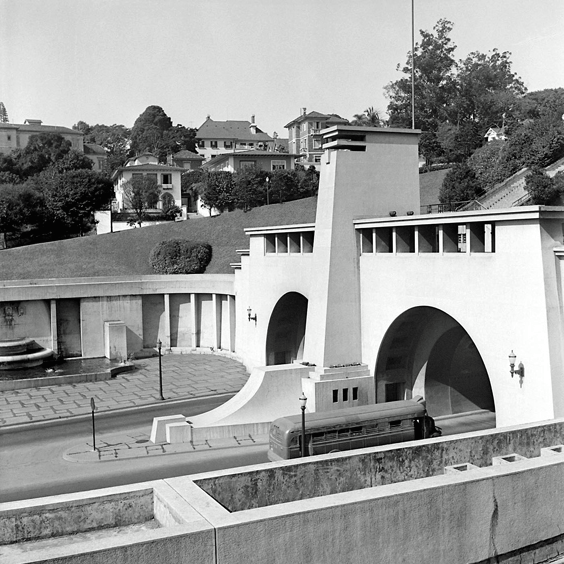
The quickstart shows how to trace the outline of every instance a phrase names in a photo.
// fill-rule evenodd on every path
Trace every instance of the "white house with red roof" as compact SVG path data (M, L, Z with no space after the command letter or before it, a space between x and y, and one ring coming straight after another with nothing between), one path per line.
M206 120L198 130L197 134L198 144L198 153L208 161L213 157L222 154L240 150L266 150L274 147L274 141L272 137L258 128L255 122L255 116L253 115L250 121L238 121L234 120L220 121L213 120L208 116Z

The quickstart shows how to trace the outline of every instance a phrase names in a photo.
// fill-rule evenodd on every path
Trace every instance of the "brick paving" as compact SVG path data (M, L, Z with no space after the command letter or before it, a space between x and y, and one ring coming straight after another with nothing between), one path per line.
M0 428L26 423L51 420L90 414L90 399L94 398L98 413L106 411L160 403L159 388L158 357L134 360L134 371L119 374L114 378L106 381L59 385L0 392ZM208 396L223 393L235 393L243 387L249 376L244 366L235 360L223 356L196 354L167 354L162 357L163 394L166 400L177 400Z

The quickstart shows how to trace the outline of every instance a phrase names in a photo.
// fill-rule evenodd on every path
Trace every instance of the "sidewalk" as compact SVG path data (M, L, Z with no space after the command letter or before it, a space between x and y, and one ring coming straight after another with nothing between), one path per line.
M40 387L0 393L0 429L31 423L58 420L91 413L90 400L94 398L97 415L106 412L161 403L159 391L158 357L134 360L134 371L121 373L114 378L103 381ZM238 392L246 382L249 376L242 364L230 358L208 354L168 354L162 356L163 394L166 400L181 400L220 394Z

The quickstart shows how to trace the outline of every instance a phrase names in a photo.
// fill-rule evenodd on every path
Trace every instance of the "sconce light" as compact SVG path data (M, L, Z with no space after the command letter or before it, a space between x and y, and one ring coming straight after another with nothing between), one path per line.
M253 320L255 323L256 325L257 321L257 316L256 312L255 315L250 315L252 314L252 310L249 305L247 311L248 315L248 319L249 321Z
M395 211L389 211L389 216L391 217L395 217L397 214L397 212Z
M519 376L521 385L524 377L524 366L522 362L519 363L518 368L515 368L516 355L512 350L509 356L510 373L512 378L516 374Z

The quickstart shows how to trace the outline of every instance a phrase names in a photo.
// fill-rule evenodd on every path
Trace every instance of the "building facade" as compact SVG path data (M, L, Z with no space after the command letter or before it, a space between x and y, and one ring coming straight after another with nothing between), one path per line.
M245 151L226 153L215 157L203 165L202 168L209 171L225 171L234 172L246 167L256 167L265 171L288 170L294 170L295 166L295 160L300 155L285 153L277 153L270 151L263 151L255 150L253 151Z
M290 153L296 153L301 155L298 162L304 166L313 166L319 169L321 165L322 154L323 154L321 129L337 125L347 125L348 121L335 114L325 114L315 111L307 113L306 108L302 108L302 114L284 126L288 131L288 149Z
M252 116L251 121L238 121L234 120L218 121L212 120L209 116L198 130L197 134L198 146L198 153L208 161L213 157L226 153L230 153L234 151L254 149L265 150L269 148L273 148L274 141L272 137L262 131L255 123L255 116Z

